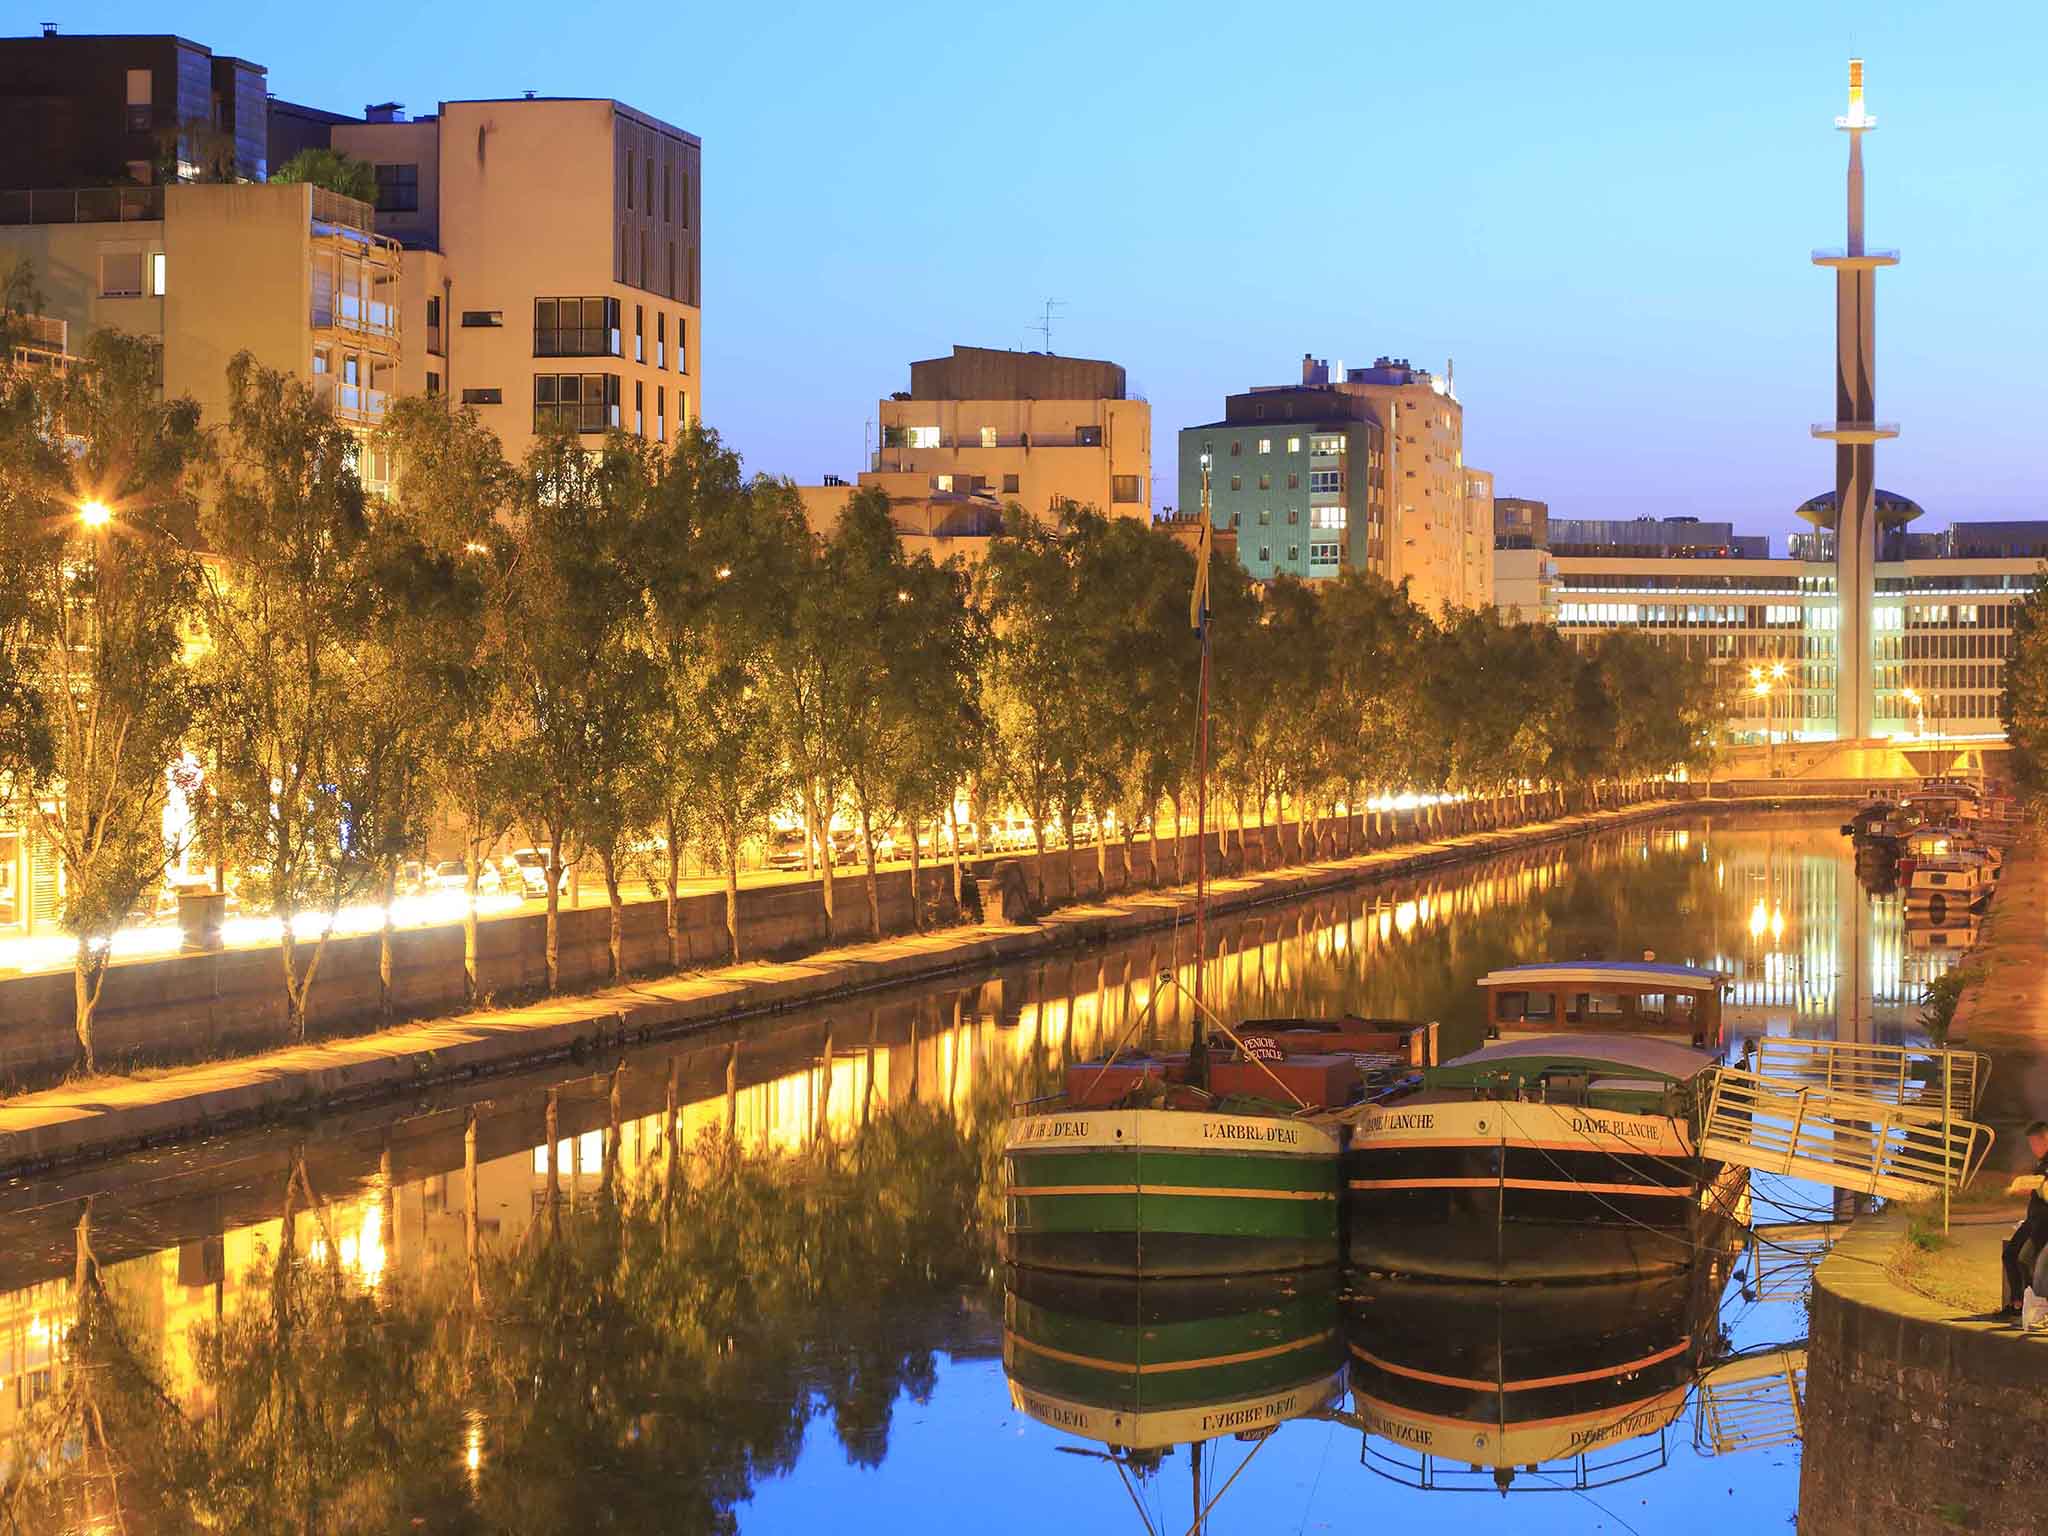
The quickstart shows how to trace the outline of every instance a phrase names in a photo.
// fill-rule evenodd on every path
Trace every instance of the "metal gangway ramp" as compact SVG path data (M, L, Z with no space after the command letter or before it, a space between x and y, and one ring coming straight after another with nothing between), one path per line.
M1714 1072L1700 1139L1700 1156L1765 1172L1801 1178L1864 1194L1913 1201L1953 1192L1969 1183L1991 1148L1992 1129L1963 1117L1952 1088L1947 1103L1899 1102L1740 1068L1722 1068Z
M1941 1105L1945 1081L1948 1101L1957 1114L1966 1117L1975 1112L1991 1075L1990 1057L1978 1052L1766 1036L1756 1042L1744 1065L1761 1076L1899 1104Z
M1735 1359L1706 1371L1700 1379L1695 1425L1697 1446L1715 1455L1770 1448L1799 1441L1803 1432L1803 1405L1807 1357L1806 1348L1798 1347Z

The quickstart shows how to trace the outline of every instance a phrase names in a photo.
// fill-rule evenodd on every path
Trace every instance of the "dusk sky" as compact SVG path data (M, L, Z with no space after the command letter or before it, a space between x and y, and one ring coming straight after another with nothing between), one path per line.
M1878 276L1878 410L1904 433L1878 450L1878 483L1922 502L1929 521L2044 515L2039 359L2047 342L2048 227L2040 140L2048 7L1812 4L1269 7L860 5L582 6L359 1L339 15L211 0L47 5L68 32L176 32L265 65L275 94L349 112L388 98L421 115L443 99L517 94L614 96L704 139L704 414L759 470L807 480L855 473L877 398L908 386L908 362L964 344L1035 347L1042 300L1060 299L1053 350L1121 362L1154 409L1155 506L1175 501L1175 430L1217 416L1225 392L1295 378L1303 351L1358 365L1386 353L1435 368L1454 357L1470 464L1495 471L1499 493L1547 498L1555 515L1698 514L1783 537L1794 503L1833 484L1831 453L1806 428L1832 413L1832 275L1808 265L1811 248L1842 243L1846 58L1861 52L1879 130L1867 141L1870 244L1902 248L1903 264Z

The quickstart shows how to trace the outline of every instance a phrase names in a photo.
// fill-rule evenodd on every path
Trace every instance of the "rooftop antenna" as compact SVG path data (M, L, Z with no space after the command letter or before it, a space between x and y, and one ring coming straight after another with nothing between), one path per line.
M528 88L522 91L523 99L530 100L534 100L537 96L537 90L532 88Z
M1052 298L1044 300L1042 318L1027 328L1041 332L1043 340L1043 349L1049 356L1052 352L1051 336L1057 309L1066 307L1065 302Z

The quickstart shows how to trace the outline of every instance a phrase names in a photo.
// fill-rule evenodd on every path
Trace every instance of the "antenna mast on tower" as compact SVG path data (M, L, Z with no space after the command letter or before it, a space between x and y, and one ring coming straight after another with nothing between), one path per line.
M1042 334L1043 349L1049 356L1052 352L1051 339L1053 324L1056 317L1056 310L1066 307L1064 301L1048 297L1044 301L1041 317L1030 325L1028 329L1037 330Z

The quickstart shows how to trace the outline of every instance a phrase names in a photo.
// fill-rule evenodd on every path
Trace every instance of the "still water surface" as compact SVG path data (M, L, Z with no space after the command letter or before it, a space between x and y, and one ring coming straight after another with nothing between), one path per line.
M15 1518L28 1530L405 1530L888 1531L933 1519L984 1532L1188 1532L1200 1499L1210 1531L1683 1531L1784 1524L1796 1509L1799 1453L1788 1364L1767 1351L1804 1342L1806 1249L1795 1240L1707 1257L1681 1284L1514 1294L1346 1281L1176 1295L1006 1282L995 1256L999 1128L1010 1104L1050 1087L1062 1061L1109 1046L1138 1025L1152 976L1193 958L1186 932L753 1022L736 1030L288 1128L183 1147L0 1190L0 1480L28 1478ZM1517 960L1642 954L1728 971L1730 1033L1912 1040L1919 993L1961 936L1907 931L1898 898L1862 886L1834 815L1678 819L1212 924L1211 996L1244 1013L1338 1010L1442 1021L1446 1056L1478 1040L1477 975ZM1153 1373L1145 1390L1215 1437L1202 1446L1110 1444L1070 1409L1139 1339L1180 1338L1224 1370ZM1759 1177L1755 1220L1785 1224L1830 1214L1826 1190ZM1168 1008L1145 1026L1170 1043L1187 1021Z

